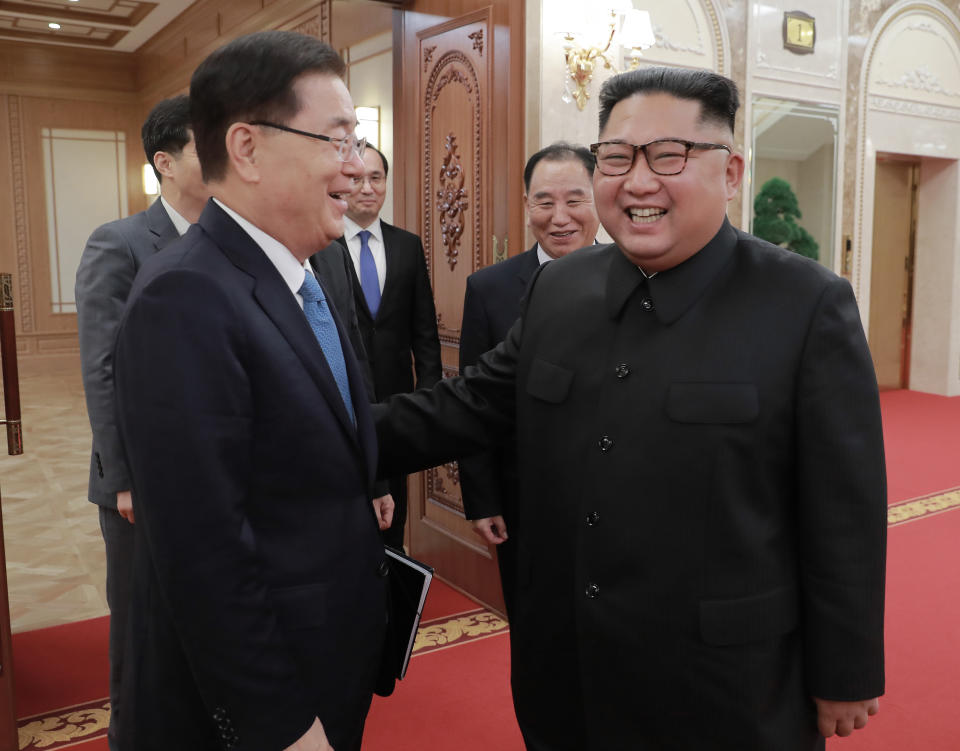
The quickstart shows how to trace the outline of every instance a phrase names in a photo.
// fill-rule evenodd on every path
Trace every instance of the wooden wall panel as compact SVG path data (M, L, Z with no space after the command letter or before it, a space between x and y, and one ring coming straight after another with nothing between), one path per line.
M132 101L138 96L134 54L18 42L5 40L0 45L0 93L53 96L75 99L87 99L101 101Z
M311 34L314 27L322 33L326 19L326 32L328 37L331 0L200 0L175 19L139 49L136 55L138 91L148 110L150 104L186 89L194 69L210 52L242 34L268 29L296 29Z

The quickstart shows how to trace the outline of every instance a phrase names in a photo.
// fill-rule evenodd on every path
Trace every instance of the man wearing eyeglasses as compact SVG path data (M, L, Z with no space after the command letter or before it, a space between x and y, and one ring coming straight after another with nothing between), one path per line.
M883 446L876 380L850 284L818 264L732 228L724 214L741 181L745 162L733 145L738 94L733 81L706 71L650 67L611 78L602 88L594 195L601 222L616 243L582 250L541 267L532 281L521 318L500 346L460 378L445 380L430 393L396 397L377 411L382 471L440 462L515 431L518 449L520 538L518 587L511 625L512 684L518 720L529 751L677 750L682 751L813 751L824 748L824 736L847 735L865 725L883 691L883 620L886 508Z
M342 321L306 261L340 234L353 178L362 174L363 141L356 140L354 106L342 80L345 64L330 46L299 33L271 31L241 37L211 54L195 71L190 86L190 108L200 167L213 197L186 236L144 264L130 295L115 351L117 415L129 464L137 524L133 592L120 732L121 748L148 751L207 749L314 751L358 751L380 664L386 622L385 560L378 528L389 524L390 504L371 505L376 446L364 380Z
M459 360L461 371L478 360L480 356L500 343L520 314L521 301L531 277L539 266L595 242L599 221L594 205L592 182L596 159L587 148L558 141L534 153L527 161L524 171L524 201L528 224L536 241L528 251L471 274L467 279L460 339ZM459 460L461 492L467 518L472 520L474 529L486 543L496 546L504 602L508 615L512 612L516 582L516 538L517 474L515 445L508 442L492 451Z
M375 399L379 402L394 394L432 387L442 376L440 347L434 301L422 243L417 235L383 221L380 216L387 192L388 161L379 150L368 145L363 157L364 173L352 178L353 189L346 198L348 207L344 220L344 232L338 242L347 249L354 272L352 278L357 319L374 382ZM402 550L407 512L407 487L406 474L389 477L388 488L395 505L392 525L381 533L385 543ZM342 252L333 247L320 252L321 256L329 251Z

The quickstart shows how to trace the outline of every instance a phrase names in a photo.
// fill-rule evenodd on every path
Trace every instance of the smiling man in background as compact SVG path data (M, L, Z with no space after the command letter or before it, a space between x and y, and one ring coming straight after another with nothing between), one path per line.
M524 200L528 225L537 242L528 251L472 274L467 278L459 353L460 370L476 363L480 356L501 342L520 314L521 300L531 277L542 264L594 243L599 223L593 199L593 177L596 160L587 148L557 141L529 157L524 172ZM518 483L515 445L509 442L495 450L459 460L461 490L466 516L473 521L474 529L488 544L497 545L497 557L505 605L509 616L513 608L516 573L516 512Z

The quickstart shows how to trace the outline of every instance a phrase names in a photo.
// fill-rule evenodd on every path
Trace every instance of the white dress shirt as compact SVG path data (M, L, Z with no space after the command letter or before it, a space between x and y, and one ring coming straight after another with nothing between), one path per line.
M215 197L213 200L232 218L239 224L262 250L276 268L296 299L301 309L303 309L303 299L299 293L304 280L304 273L311 273L306 262L301 263L284 245L260 229L228 207Z
M180 236L184 235L190 227L190 222L183 217L180 213L175 210L169 202L161 195L160 198L161 202L176 230Z
M348 217L344 215L344 237L347 244L347 248L353 263L357 278L361 279L360 264L361 240L358 233L364 229L372 233L367 242L376 264L379 285L381 293L383 292L386 273L386 254L380 219L378 218L366 228L361 227Z

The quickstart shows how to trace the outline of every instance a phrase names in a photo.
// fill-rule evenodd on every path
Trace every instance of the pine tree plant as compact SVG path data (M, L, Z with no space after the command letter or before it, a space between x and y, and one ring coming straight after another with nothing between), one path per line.
M770 242L815 260L819 257L819 246L810 233L796 223L796 219L802 218L797 199L788 182L775 176L763 184L754 201L754 215L753 234Z

